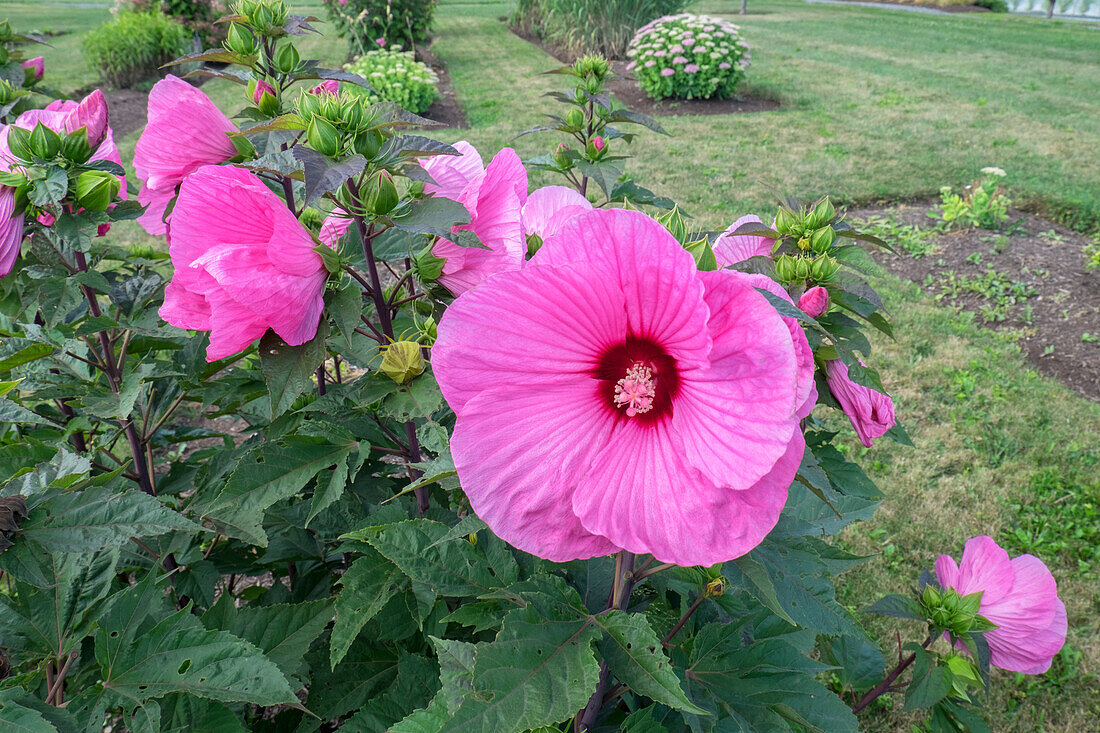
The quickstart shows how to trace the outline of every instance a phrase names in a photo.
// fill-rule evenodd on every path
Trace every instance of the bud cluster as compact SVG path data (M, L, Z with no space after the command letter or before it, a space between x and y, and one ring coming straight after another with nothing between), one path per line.
M924 589L921 599L922 606L928 618L935 627L946 630L957 636L965 635L977 626L978 614L983 593L979 592L962 596L953 588L941 589L930 583Z
M298 101L298 112L306 126L306 135L309 146L329 157L335 158L346 153L359 153L369 160L377 156L386 137L386 133L376 125L376 115L365 96L342 90L335 94L325 93L301 92Z
M289 11L286 4L283 0L240 0L234 8L232 19L236 22L253 30L262 36L273 37L278 37L285 34L284 27L289 16Z
M837 238L837 233L833 226L837 211L826 196L810 208L802 207L797 211L784 207L780 209L776 217L775 228L781 235L781 241L793 243L794 254L783 254L776 259L776 267L780 280L786 283L807 282L821 283L830 281L840 269L839 262L828 253Z

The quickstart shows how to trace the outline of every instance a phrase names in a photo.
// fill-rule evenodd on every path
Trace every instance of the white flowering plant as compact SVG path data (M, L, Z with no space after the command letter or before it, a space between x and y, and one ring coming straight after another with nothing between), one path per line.
M741 37L739 27L727 21L712 17L684 13L661 17L641 27L636 33L628 49L629 65L642 89L653 99L677 98L688 99L726 98L732 95L743 78L750 61L749 47Z
M382 48L364 54L345 66L345 69L366 79L372 86L374 91L361 90L372 102L385 101L393 102L416 114L423 114L440 95L437 89L438 75L426 64L415 60L413 52L394 51Z

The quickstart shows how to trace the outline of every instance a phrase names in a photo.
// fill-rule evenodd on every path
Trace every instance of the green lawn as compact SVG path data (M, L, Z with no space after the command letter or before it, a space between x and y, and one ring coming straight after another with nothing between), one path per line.
M780 100L780 110L749 115L664 118L672 137L641 136L628 168L642 184L680 201L703 228L723 227L742 213L770 214L777 193L808 197L829 193L848 203L929 197L943 185L961 186L986 164L1005 168L1014 197L1082 231L1100 231L1100 31L1087 24L985 14L940 16L779 0L752 1L749 16L736 16L754 50L748 92ZM1088 532L1100 519L1100 406L1035 373L1012 343L930 300L912 285L881 273L876 282L894 315L898 340L883 344L875 359L916 447L881 443L869 451L851 442L889 497L876 516L843 537L850 549L873 557L846 577L841 594L854 609L883 591L903 591L942 551L958 555L966 538L986 532L1017 552L1032 551L1052 566L1069 611L1071 639L1050 674L1034 679L998 673L988 707L994 732L1086 731L1100 718L1100 559ZM552 148L553 137L512 139L514 132L537 123L551 105L541 94L561 87L561 77L538 75L557 64L549 55L510 34L498 20L509 11L508 3L442 1L437 12L435 51L445 62L472 129L438 133L444 140L468 139L486 152L512 144L525 156ZM19 29L80 30L107 19L107 11L13 2L0 7ZM63 89L79 88L92 80L79 55L79 37L59 36L46 54L48 75ZM898 699L865 715L870 731L909 731L909 720ZM240 107L241 87L214 80L203 88L230 113ZM343 44L310 37L303 51L334 63L343 58ZM868 627L888 641L897 627L914 637L919 630L873 620ZM697 3L697 11L735 13L737 1ZM136 133L122 141L124 159L132 150ZM316 3L294 9L320 14ZM133 226L116 232L137 239Z

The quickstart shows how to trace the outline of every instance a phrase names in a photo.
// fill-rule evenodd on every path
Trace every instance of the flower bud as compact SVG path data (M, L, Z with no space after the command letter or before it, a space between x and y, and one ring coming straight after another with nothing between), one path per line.
M430 346L434 343L437 337L437 323L434 317L430 316L419 326L419 331L426 345Z
M586 151L589 157L594 160L597 160L603 156L607 149L607 145L602 136L596 136L588 142Z
M225 44L227 49L241 56L250 56L257 52L256 43L252 33L246 28L236 23L231 23Z
M118 195L121 185L118 177L103 171L86 171L78 176L73 189L73 193L78 204L85 209L89 210L100 211L106 210Z
M425 181L411 181L408 185L407 192L410 197L423 197L425 186Z
M341 146L341 136L331 122L319 116L314 116L307 126L307 141L311 147L329 157L334 157L339 154Z
M89 143L87 134L84 129L80 129L68 134L63 138L61 146L61 156L67 160L77 164L82 164L87 162L90 158L93 152Z
M796 265L796 279L801 281L809 279L811 275L811 263L808 259L801 257L795 259Z
M840 265L835 259L827 255L825 255L814 260L810 269L810 273L807 279L811 278L818 282L827 282L833 278L839 270Z
M296 48L292 42L287 42L278 49L274 60L278 70L286 74L293 73L300 61L300 55Z
M940 606L942 602L942 593L939 588L931 584L925 586L922 596L922 602L929 610Z
M360 189L360 196L366 208L374 214L379 216L387 214L396 207L400 199L392 177L387 171L381 170L367 180Z
M25 61L21 64L25 72L25 77L24 86L30 86L35 82L43 78L44 74L44 58L40 56Z
M34 158L45 160L51 160L56 157L60 150L61 142L60 136L41 122L39 122L31 133L29 139L29 146Z
M774 225L777 231L784 234L789 233L795 222L795 218L794 214L785 208L781 208L778 212L776 218L775 225Z
M593 76L587 79L585 83L587 91L592 94L597 94L602 89L603 83L603 79Z
M309 93L315 95L325 94L334 95L338 94L339 90L339 81L333 79L329 79L323 81L311 89Z
M798 307L804 312L812 318L818 318L826 313L829 307L829 298L828 291L823 287L819 286L815 286L806 291L801 297L798 302Z
M32 131L12 124L7 127L8 133L8 146L11 153L16 157L22 160L31 160L34 156L31 145L31 139Z
M421 345L414 341L403 340L392 343L385 349L381 363L380 370L398 384L404 384L415 377L423 373L425 369L425 362L421 350Z
M316 95L305 93L299 95L297 102L297 113L308 123L312 119L313 115L320 113L321 104Z
M577 88L574 93L574 101L578 104L583 105L588 103L588 98L583 89Z
M718 269L717 259L712 246L706 237L692 242L687 243L683 246L692 255L695 260L698 270L703 271L713 271Z
M573 107L565 114L565 122L567 127L578 131L584 124L584 114L580 109Z
M798 265L796 260L792 256L785 254L781 254L777 259L775 263L777 273L781 281L785 283L793 282L798 276Z
M93 151L97 150L106 137L109 127L109 114L106 100L101 90L97 89L82 100L77 107L65 119L65 132L70 133L82 128L86 128L90 147Z
M271 117L277 116L280 110L280 106L275 88L269 83L262 79L251 81L249 85L249 90L252 100L262 113Z
M679 211L678 206L674 206L673 208L656 217L657 221L663 225L681 244L686 244L687 238L689 232L687 224L681 212Z
M814 228L820 227L831 222L835 217L835 209L827 196L817 203L808 217L809 224Z
M155 257L157 253L156 248L149 244L131 244L128 249L128 254L131 258L140 259L149 259Z
M831 226L824 226L814 231L810 238L810 247L816 254L824 254L836 239L836 233Z
M563 170L567 170L573 166L573 162L572 158L568 153L569 147L563 143L560 142L553 156L555 163Z
M526 235L526 255L528 259L534 256L541 247L543 243L542 237L538 233L532 232Z
M436 281L442 273L446 259L435 256L430 245L420 251L416 256L414 260L414 270L417 277L422 283L428 283Z

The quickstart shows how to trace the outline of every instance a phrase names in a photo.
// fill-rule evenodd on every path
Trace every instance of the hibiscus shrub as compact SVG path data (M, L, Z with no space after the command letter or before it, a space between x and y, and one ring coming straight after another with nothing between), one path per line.
M159 13L121 12L115 19L86 33L82 41L83 56L90 69L98 74L105 83L115 87L124 88L158 75L161 66L183 53L190 46L191 34L186 27Z
M425 44L429 39L436 0L324 0L326 15L338 34L347 40L350 54L361 55L380 46L395 49L413 50L416 44Z
M415 60L414 53L380 49L363 54L344 68L367 80L374 91L364 92L372 102L391 101L416 114L423 114L439 96L437 88L438 77L428 65Z
M361 78L299 59L292 43L309 25L276 0L242 0L222 47L198 57L238 64L204 71L241 84L241 129L200 90L171 75L155 85L132 165L142 189L131 201L102 93L23 111L0 131L0 329L0 572L0 728L45 731L385 730L508 733L533 730L786 730L857 731L857 713L885 692L904 688L909 708L929 707L937 730L984 730L975 706L992 665L1031 674L1045 670L1065 639L1066 617L1052 576L1035 557L1010 558L987 537L968 541L958 564L945 554L909 596L888 596L865 610L908 619L917 637L892 666L834 593L834 576L861 561L828 541L841 528L872 515L882 494L838 445L829 410L843 411L861 441L906 440L872 362L871 334L892 330L878 298L859 273L877 239L852 231L828 200L783 203L772 226L746 215L722 232L694 231L683 214L623 174L632 132L657 123L609 101L606 60L590 57L560 71L573 84L548 129L570 141L533 164L566 183L530 189L526 167L510 147L485 158L468 143L446 144L406 129L426 122L396 105L348 91ZM110 225L132 218L168 247L118 246ZM838 695L818 678L827 669L843 682Z
M630 43L627 55L631 60L627 68L632 70L641 88L653 99L675 98L688 99L726 98L732 95L741 81L750 62L749 48L740 36L739 27L727 21L707 16L682 14L662 17L639 28Z

